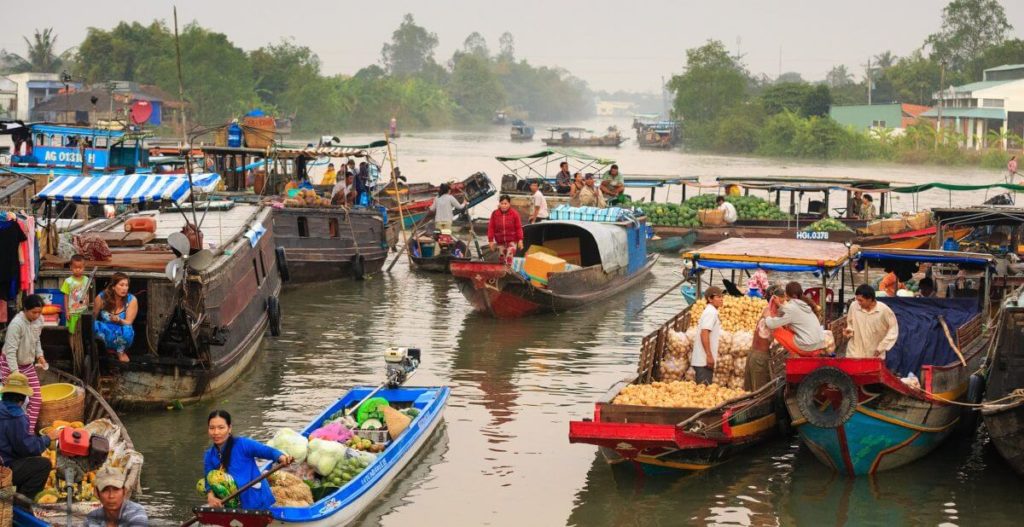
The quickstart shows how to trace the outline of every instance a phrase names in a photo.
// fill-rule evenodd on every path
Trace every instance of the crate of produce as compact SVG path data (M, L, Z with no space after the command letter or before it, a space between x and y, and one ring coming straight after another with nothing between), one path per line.
M904 217L910 229L915 230L921 230L931 226L931 217L930 213L926 211L922 211L915 214L906 214Z
M724 215L724 211L716 209L703 209L698 211L698 218L701 224L708 226L720 226L725 224Z
M881 226L881 234L897 234L907 229L907 222L901 217L896 217L885 219L880 222Z

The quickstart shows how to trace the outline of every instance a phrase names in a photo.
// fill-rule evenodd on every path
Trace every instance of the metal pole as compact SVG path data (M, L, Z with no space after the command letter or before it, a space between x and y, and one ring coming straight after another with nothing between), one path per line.
M188 147L187 129L186 112L183 83L180 44L179 39L178 24L176 6L173 9L175 44L179 93L179 99L182 104L180 111L180 117L182 129L182 136L186 141ZM188 160L187 155L185 160Z

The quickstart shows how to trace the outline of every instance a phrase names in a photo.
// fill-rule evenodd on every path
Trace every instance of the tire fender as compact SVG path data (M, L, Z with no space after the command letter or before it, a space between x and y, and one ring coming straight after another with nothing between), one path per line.
M363 280L365 276L365 258L362 254L357 254L352 257L351 262L351 267L353 278L356 280Z
M277 264L282 281L286 282L290 281L290 275L287 260L285 249L281 246L277 246L275 249Z
M858 389L851 377L837 367L826 366L814 370L801 381L797 388L796 399L799 410L811 425L821 428L833 429L843 425L854 415L858 402ZM818 402L818 396L822 389L829 389L833 391L831 399L834 404L830 404L826 409L822 409Z
M275 337L280 336L281 332L281 327L282 317L279 299L276 297L269 297L267 300L267 311L270 334Z

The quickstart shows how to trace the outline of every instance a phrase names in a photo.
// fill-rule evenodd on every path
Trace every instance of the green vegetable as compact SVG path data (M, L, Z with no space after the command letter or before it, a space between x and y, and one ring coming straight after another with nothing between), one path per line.
M825 218L813 223L803 230L807 232L854 232L849 227L839 220L832 218Z

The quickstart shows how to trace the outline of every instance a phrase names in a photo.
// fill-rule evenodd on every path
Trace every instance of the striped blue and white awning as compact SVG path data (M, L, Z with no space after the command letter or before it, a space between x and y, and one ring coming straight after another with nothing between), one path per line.
M188 198L191 193L187 176L179 174L156 175L150 174L78 176L58 176L37 195L35 199L68 202L98 204L132 204L159 201L167 201L180 202ZM221 178L215 173L193 175L193 187L197 190L207 192L215 189Z

